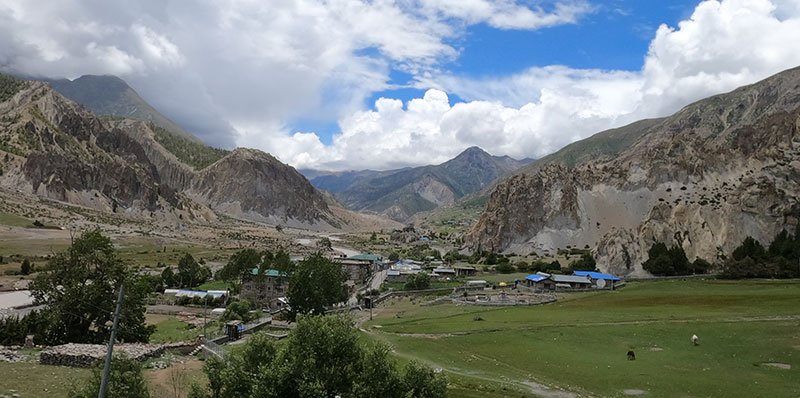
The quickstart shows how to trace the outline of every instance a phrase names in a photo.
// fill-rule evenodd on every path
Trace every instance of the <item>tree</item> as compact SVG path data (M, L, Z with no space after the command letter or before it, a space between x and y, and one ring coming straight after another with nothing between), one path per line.
M238 251L230 258L228 262L219 272L217 278L226 281L237 281L241 279L244 274L249 272L254 268L258 267L262 261L263 253L251 248Z
M375 397L398 398L439 398L445 396L447 383L446 378L427 367L414 363L410 364L401 372L389 355L389 349L382 345L368 346L360 338L350 318L335 316L302 316L285 344L278 346L267 335L254 334L242 348L231 352L223 359L210 359L203 368L209 379L210 396L215 398L262 397L268 398L333 397L337 396L360 398ZM202 396L196 392L195 397Z
M147 383L143 374L141 364L137 361L129 358L123 355L115 355L112 362L106 398L149 398L150 394L147 388ZM91 378L88 383L83 383L79 386L75 386L68 395L71 398L95 398L98 396L102 379L102 366L93 369Z
M28 275L32 272L32 268L31 264L28 258L22 260L20 271L22 275Z
M388 259L391 261L398 261L400 257L398 253L393 251L389 254Z
M169 288L177 287L178 285L175 275L170 266L166 266L162 272L161 277L162 277L162 281L165 286Z
M683 249L680 245L675 245L669 248L662 242L655 242L648 251L648 260L643 263L643 268L654 275L666 276L681 275L686 275L690 273L690 264Z
M586 253L582 254L581 258L570 263L570 267L574 270L585 271L594 271L596 268L596 262L591 253Z
M754 260L758 260L764 258L766 253L764 248L760 242L749 236L744 239L741 245L736 248L732 253L732 258L737 261L749 257Z
M122 306L117 339L128 342L147 342L155 326L147 326L144 321L145 298L151 292L147 282L117 257L116 252L110 239L102 235L97 229L83 234L64 252L53 255L42 271L37 276L31 286L31 292L37 303L44 306L43 312L49 321L46 331L37 330L36 334L46 334L51 345L69 342L80 343L105 343L108 338L119 286L125 283L126 293Z
M201 266L190 253L186 253L179 261L177 269L178 271L176 277L178 286L182 288L190 288L206 282L211 277L211 272L209 268L205 266Z
M324 238L319 239L317 243L317 245L320 249L328 251L332 250L332 244L331 240L327 237L322 237Z
M317 253L307 257L298 264L292 271L287 292L287 296L291 310L289 314L290 319L294 319L297 314L322 314L328 306L344 301L347 297L347 292L344 283L347 277L341 266Z
M249 302L245 300L237 300L232 302L227 306L225 311L222 317L223 320L241 320L244 322L248 322L256 318L258 316L251 313L251 306Z
M404 290L422 290L430 288L430 276L425 272L419 272L419 273L408 275L408 276L404 285Z

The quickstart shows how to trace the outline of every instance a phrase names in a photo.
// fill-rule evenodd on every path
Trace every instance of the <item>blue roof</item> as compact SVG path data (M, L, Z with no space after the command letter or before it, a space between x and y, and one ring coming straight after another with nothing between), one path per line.
M579 276L588 276L593 279L598 279L614 281L620 281L621 279L615 276L608 274L598 272L588 271L574 271L574 275Z
M539 282L543 280L548 279L548 277L540 275L534 274L527 276L526 279L535 282Z

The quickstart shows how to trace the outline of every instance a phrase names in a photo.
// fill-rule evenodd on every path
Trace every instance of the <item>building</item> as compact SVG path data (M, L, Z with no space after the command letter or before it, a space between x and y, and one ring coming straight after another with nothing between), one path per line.
M555 290L555 282L551 279L549 275L534 274L526 276L526 285L534 289L534 292L541 291L551 291Z
M262 271L258 268L253 268L242 280L240 297L249 301L258 307L276 309L282 307L279 304L281 298L285 298L287 293L289 282L289 278L287 274L273 269L269 269Z
M459 266L454 266L453 268L456 272L456 276L473 276L477 274L477 269L473 266L461 265L457 265Z
M344 272L345 272L347 279L358 284L364 283L372 273L373 265L371 261L364 259L351 257L347 258L339 258L332 260L341 265Z
M454 277L457 275L457 271L455 269L441 266L434 269L433 268L433 272L431 276L446 277Z
M616 283L621 281L621 278L617 277L613 275L603 273L590 271L574 271L574 275L579 276L584 276L589 278L592 283L594 287L601 289L613 289Z
M556 290L565 289L588 289L592 287L592 283L588 276L566 275L554 274L550 275L550 279L555 283Z

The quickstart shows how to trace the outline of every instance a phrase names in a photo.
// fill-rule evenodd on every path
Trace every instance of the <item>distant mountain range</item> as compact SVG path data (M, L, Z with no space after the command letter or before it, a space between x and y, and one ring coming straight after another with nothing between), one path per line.
M335 198L349 209L378 213L399 221L404 221L418 213L453 204L464 196L481 190L489 186L499 178L531 163L530 159L516 160L506 156L493 156L478 147L471 147L452 159L443 164L385 171L376 171L368 170L331 173L309 170L301 170L316 188L331 192Z

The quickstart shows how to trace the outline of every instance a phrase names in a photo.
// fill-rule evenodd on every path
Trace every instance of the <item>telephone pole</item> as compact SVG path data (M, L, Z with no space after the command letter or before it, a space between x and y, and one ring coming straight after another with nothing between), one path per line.
M100 388L98 398L105 398L108 386L113 350L119 319L122 304L124 297L124 284L121 284L113 320L113 324L109 341L102 379Z

